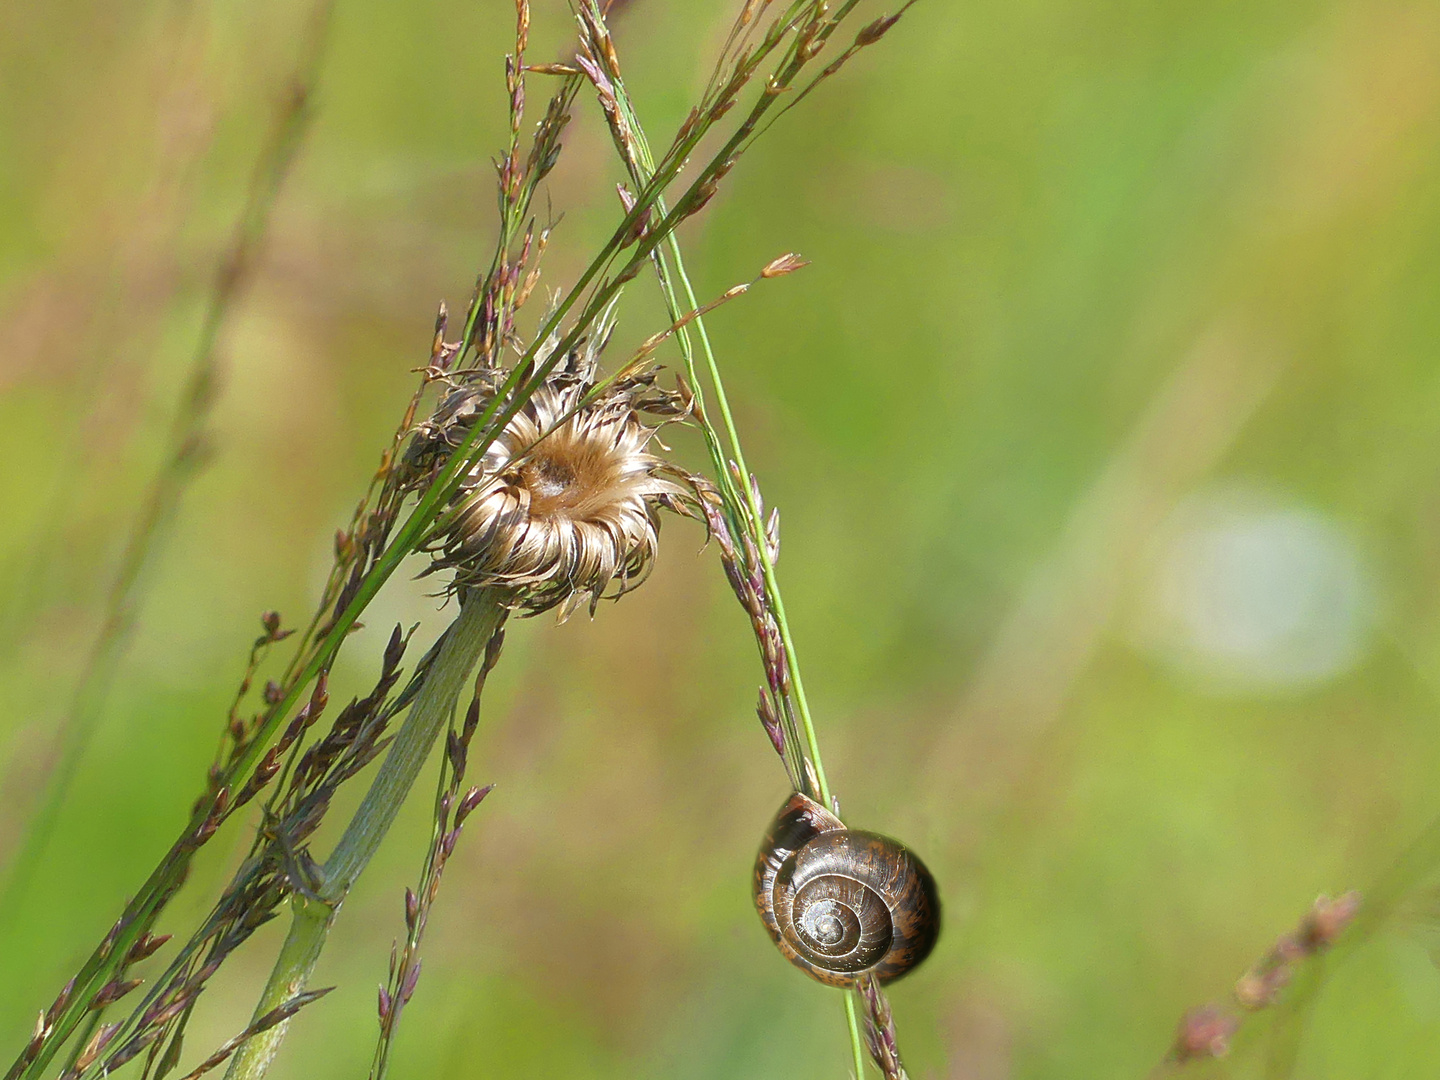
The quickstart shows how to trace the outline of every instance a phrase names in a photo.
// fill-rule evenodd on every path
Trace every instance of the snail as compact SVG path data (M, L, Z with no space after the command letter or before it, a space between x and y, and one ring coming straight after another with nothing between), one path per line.
M846 988L868 973L883 983L899 978L922 962L934 946L940 931L940 904L934 880L922 862L897 841L872 833L847 829L840 820L815 801L797 792L782 807L765 836L755 864L754 893L757 909L772 939L785 957L819 982Z

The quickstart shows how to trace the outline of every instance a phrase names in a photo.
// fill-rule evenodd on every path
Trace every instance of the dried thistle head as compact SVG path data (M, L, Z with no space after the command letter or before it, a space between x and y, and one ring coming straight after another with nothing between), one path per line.
M602 327L595 345L581 344L551 375L487 448L469 473L426 549L435 556L429 571L453 570L452 589L497 588L506 591L511 608L531 615L557 607L562 620L586 602L592 615L601 598L615 598L640 584L648 574L657 551L661 508L688 514L693 498L689 475L650 451L659 427L645 423L645 415L672 420L689 412L684 395L657 387L654 367L629 372L597 391L595 377L598 355L608 334ZM474 421L492 401L506 373L493 367L451 378L452 388L430 419L418 427L407 457L420 476L431 475L467 436Z

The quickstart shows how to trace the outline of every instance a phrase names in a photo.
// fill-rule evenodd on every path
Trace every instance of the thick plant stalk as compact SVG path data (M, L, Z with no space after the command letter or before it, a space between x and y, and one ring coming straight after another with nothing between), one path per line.
M396 817L438 736L447 728L458 699L485 648L507 614L497 591L481 590L466 594L460 615L451 626L407 716L367 794L321 872L321 881L313 896L295 896L291 928L255 1012L257 1019L303 991L324 947L341 903L370 861ZM266 1074L286 1034L288 1021L264 1031L240 1048L227 1071L227 1080L257 1080Z

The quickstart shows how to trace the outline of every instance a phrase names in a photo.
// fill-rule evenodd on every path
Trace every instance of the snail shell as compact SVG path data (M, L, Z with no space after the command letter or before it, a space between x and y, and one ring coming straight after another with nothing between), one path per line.
M873 974L883 983L898 978L922 962L936 943L940 928L940 904L933 878L922 862L898 842L873 833L846 829L842 822L812 799L795 792L776 816L760 848L754 872L754 900L768 932L786 958L817 980L836 987L851 987L864 974Z

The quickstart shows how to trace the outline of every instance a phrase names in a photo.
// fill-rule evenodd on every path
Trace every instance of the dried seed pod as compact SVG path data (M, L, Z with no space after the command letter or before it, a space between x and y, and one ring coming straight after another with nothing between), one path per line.
M883 983L899 978L923 961L935 945L940 929L940 904L934 880L922 862L897 841L873 833L846 829L841 821L810 798L795 792L776 816L760 848L754 872L754 900L768 932L786 958L817 980L836 987L850 987L864 974L873 974Z
M658 550L659 509L680 509L692 495L689 475L649 451L657 430L643 422L645 413L679 414L678 393L657 388L655 369L640 367L602 387L597 381L598 351L608 333L608 324L598 330L598 341L581 345L533 394L468 471L450 508L446 526L428 539L426 549L435 555L431 569L454 571L453 589L490 588L507 592L506 606L529 615L557 608L563 617L587 603L592 613L602 597L615 597L642 583ZM418 425L406 457L418 491L432 481L435 471L464 440L504 383L505 371L484 366L449 380L454 385L430 419Z

